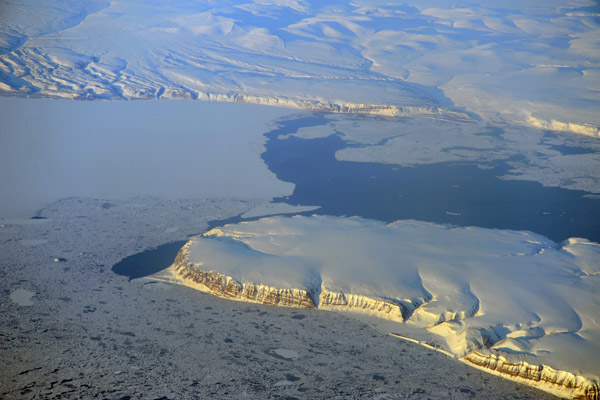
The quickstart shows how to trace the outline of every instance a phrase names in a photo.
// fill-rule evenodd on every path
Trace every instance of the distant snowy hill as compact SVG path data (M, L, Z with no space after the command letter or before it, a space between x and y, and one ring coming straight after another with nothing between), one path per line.
M438 115L454 109L449 118L469 118L461 110L485 121L516 123L542 128L598 136L600 121L600 34L597 5L587 0L516 1L490 2L465 1L459 6L440 0L393 3L373 0L341 1L264 0L256 1L104 1L58 0L41 3L33 0L17 0L0 4L0 94L87 99L103 98L116 99L173 98L248 102L333 111L398 115L415 114Z

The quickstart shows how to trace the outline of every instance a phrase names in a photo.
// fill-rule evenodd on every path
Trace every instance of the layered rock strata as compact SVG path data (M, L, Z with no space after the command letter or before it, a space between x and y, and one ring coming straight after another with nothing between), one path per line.
M518 362L510 362L501 356L492 354L483 354L474 350L461 358L461 361L478 368L512 380L530 385L554 394L560 397L577 399L596 400L600 399L600 388L598 384L591 382L582 376L578 376L568 372L556 370L548 366L542 365L532 365L524 361Z
M322 283L320 287L304 288L279 288L252 282L239 282L234 278L215 271L202 269L202 266L189 262L189 247L192 241L188 241L179 252L172 267L179 278L185 282L212 294L228 299L254 302L263 304L310 309L316 308L334 310L357 311L377 316L385 319L402 322L406 320L414 308L397 301L371 298L367 296L336 291L329 291ZM415 303L406 301L411 305Z
M195 286L198 285L206 291L218 296L234 300L247 301L271 305L291 307L306 308L310 309L316 307L312 297L312 293L307 290L301 289L284 289L272 287L251 282L239 282L229 276L213 271L206 271L196 267L188 261L188 248L191 242L188 242L179 252L173 265L173 267L179 277L185 282L191 283Z
M224 298L280 306L354 312L400 323L391 330L405 326L415 334L415 341L490 373L535 387L564 398L600 400L600 391L596 375L594 319L597 247L594 243L575 241L563 246L526 232L503 232L474 228L450 228L413 221L397 222L386 225L356 218L315 217L274 217L217 228L191 240L180 250L170 270L178 282ZM568 309L556 309L572 299L573 284L577 287L577 301ZM544 293L559 291L564 295L548 305ZM422 237L435 238L435 243L423 245ZM526 277L522 291L515 277ZM510 286L510 298L501 288ZM566 283L564 277L570 274L575 277ZM580 354L566 360L568 353ZM567 312L574 307L578 310L576 314Z
M413 308L402 303L349 293L330 291L322 284L320 288L292 289L279 288L250 282L240 282L229 276L213 271L206 271L188 261L189 241L179 252L172 267L183 283L221 297L233 300L253 302L270 305L310 309L321 309L359 312L398 322L404 322L412 315ZM472 351L463 356L460 360L479 369L515 381L533 386L563 398L594 400L600 400L600 388L598 384L568 372L556 370L544 365L533 365L526 362L510 362L501 356ZM444 350L444 354L453 355Z

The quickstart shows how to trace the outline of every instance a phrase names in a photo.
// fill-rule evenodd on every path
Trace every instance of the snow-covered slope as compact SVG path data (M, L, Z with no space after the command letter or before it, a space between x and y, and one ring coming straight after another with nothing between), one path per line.
M534 233L474 228L456 228L415 221L400 221L389 224L364 219L313 216L309 217L274 217L216 228L191 240L182 248L171 270L182 283L228 298L277 305L325 309L368 315L394 322L383 329L418 340L448 352L477 367L536 386L564 397L597 396L600 365L600 325L597 318L600 313L600 245L581 239L574 239L558 244Z
M467 0L457 6L442 0L422 0L415 2L391 2L374 0L340 1L250 1L246 0L181 2L129 0L120 2L60 0L42 3L31 0L17 0L0 4L0 94L89 99L103 98L118 99L173 98L248 102L340 112L358 112L388 115L423 114L437 116L452 108L451 118L468 118L458 109L478 114L484 121L517 123L542 128L598 136L600 99L600 30L593 1L583 0L482 2Z

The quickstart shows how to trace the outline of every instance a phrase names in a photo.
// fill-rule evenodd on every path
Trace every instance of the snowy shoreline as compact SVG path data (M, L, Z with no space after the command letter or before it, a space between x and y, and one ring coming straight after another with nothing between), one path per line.
M112 208L102 208L107 200L73 198L59 201L35 214L46 218L43 223L30 224L20 220L5 220L0 232L2 244L0 320L7 345L0 349L5 379L0 380L0 396L14 399L27 399L35 396L73 398L111 397L156 398L240 398L259 399L278 396L317 399L325 397L398 398L507 399L550 400L554 397L535 389L486 374L422 347L378 333L363 322L337 313L233 302L180 286L151 281L147 278L129 280L113 273L109 267L128 255L203 231L212 217L233 217L257 204L219 199L191 200L172 200L138 197L133 199L111 200ZM34 306L18 305L8 294L35 293L31 300Z
M457 357L467 364L541 389L566 398L594 398L598 396L599 347L600 327L593 321L600 308L597 292L600 245L580 239L572 239L560 245L533 233L474 228L453 228L415 221L399 221L388 225L358 218L314 217L273 217L216 228L191 240L182 248L170 270L159 276L229 299L300 308L314 308L370 315L399 323L386 328L388 333L401 332L408 327L422 329L413 340Z

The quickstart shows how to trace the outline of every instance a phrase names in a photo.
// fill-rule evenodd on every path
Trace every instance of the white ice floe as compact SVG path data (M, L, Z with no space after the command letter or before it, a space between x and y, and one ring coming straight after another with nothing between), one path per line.
M535 233L470 227L451 227L416 221L398 221L390 224L358 218L314 216L310 217L273 217L216 228L190 241L178 258L179 275L186 282L184 270L202 270L255 288L302 289L311 296L315 307L372 316L390 321L380 326L387 331L421 340L473 363L480 363L479 355L504 357L507 362L521 363L521 375L526 376L522 365L547 365L546 372L554 370L573 374L586 382L597 382L600 369L600 294L600 245L581 239L571 239L559 244ZM543 389L553 391L557 383Z
M515 123L594 136L599 135L600 30L591 0L568 0L540 2L494 2L464 1L458 6L442 0L423 0L412 2L357 1L332 5L314 0L277 2L238 0L215 4L210 2L128 1L91 3L67 0L62 7L19 0L3 5L0 20L0 84L0 94L86 99L93 98L129 99L150 98L174 98L248 102L335 111L363 112L390 115L413 113L437 115L442 108L454 107L478 114L484 121Z
M36 293L20 288L11 292L10 296L9 296L12 302L20 306L32 306L35 304L32 300Z
M299 357L299 354L295 350L278 348L273 350L272 349L272 353L282 358L290 360L295 359Z

